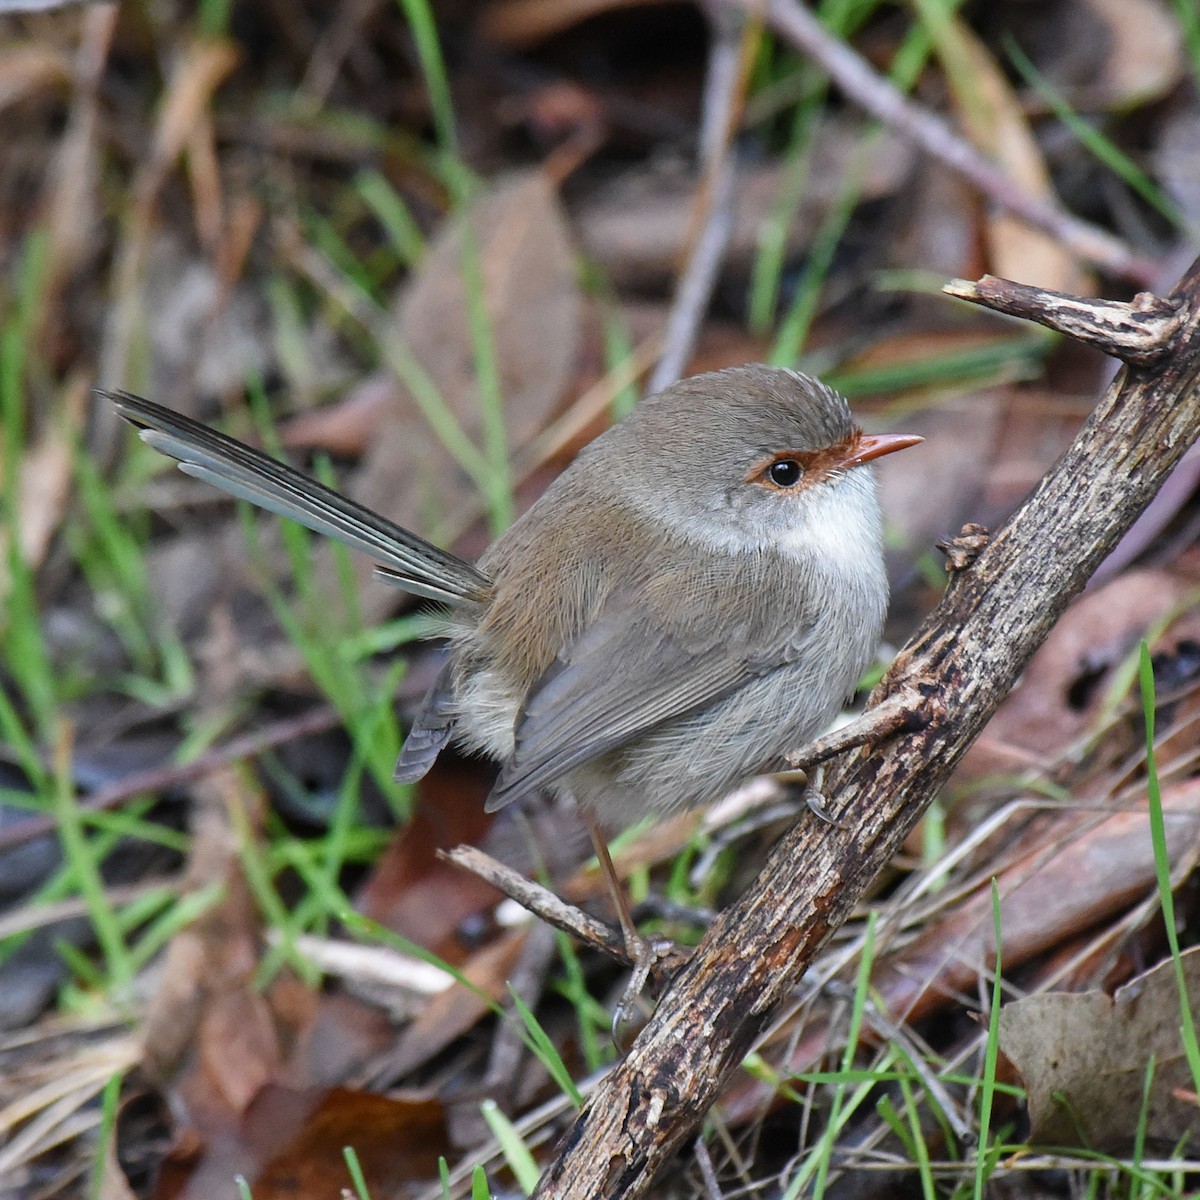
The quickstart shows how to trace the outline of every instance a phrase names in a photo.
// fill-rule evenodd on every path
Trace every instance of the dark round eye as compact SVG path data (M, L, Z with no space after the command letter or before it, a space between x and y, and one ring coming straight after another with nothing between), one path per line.
M771 464L767 471L767 475L776 486L783 488L790 488L795 486L799 481L803 473L800 465L797 461L790 459L782 459Z

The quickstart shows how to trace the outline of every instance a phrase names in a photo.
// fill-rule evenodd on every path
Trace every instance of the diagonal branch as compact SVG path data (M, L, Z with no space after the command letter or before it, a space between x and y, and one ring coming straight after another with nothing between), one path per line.
M1002 208L1062 241L1076 254L1110 272L1145 284L1154 277L1156 265L1107 231L1077 217L1052 202L1030 193L960 135L941 117L912 100L881 75L849 45L830 34L810 8L799 0L720 0L760 17L768 27L819 65L847 97L967 181Z
M902 843L1072 598L1144 508L1200 431L1200 259L1168 299L1175 316L1156 355L1138 346L1139 365L1128 366L1118 375L1066 453L978 556L954 573L942 601L900 655L878 690L876 700L903 688L924 696L930 719L922 728L901 733L880 752L853 751L827 772L824 789L839 813L836 825L806 815L777 845L752 888L720 916L674 981L625 1060L612 1071L571 1126L534 1196L630 1198L645 1195L656 1173L699 1124L773 1012ZM1112 326L1102 301L1096 326ZM1089 302L1080 299L1072 309L1076 319ZM1022 302L1032 311L1035 299L1025 289ZM1050 309L1062 301L1049 295L1042 304Z

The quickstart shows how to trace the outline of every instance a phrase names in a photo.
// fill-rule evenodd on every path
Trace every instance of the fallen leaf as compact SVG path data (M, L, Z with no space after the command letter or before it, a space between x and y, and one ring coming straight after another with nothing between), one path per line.
M1092 85L1098 94L1093 99L1089 88L1089 97L1096 106L1120 110L1132 108L1162 97L1178 83L1185 70L1184 46L1178 21L1167 5L1157 0L1084 0L1085 5L1106 27L1108 38L1096 38L1092 46L1107 42L1106 51L1095 55L1100 77Z
M1113 670L1156 622L1172 612L1188 592L1188 584L1164 570L1129 571L1077 599L1061 618L1028 665L1019 682L995 714L979 741L966 753L955 775L956 784L1062 753L1091 727L1106 696Z
M84 409L89 393L83 379L76 379L67 390L59 411L44 424L36 441L27 447L18 464L16 520L0 529L0 602L6 598L10 587L8 538L15 524L19 553L30 570L40 566L70 502L74 481L73 433L82 425ZM0 470L0 491L5 486Z
M66 91L71 83L71 61L65 50L31 42L23 45L9 47L0 52L0 110L33 94L45 91Z
M394 413L401 387L393 377L381 374L374 374L351 386L337 402L306 411L289 420L279 430L281 442L289 448L321 449L331 454L349 457L363 455L374 439L380 436L385 421Z
M63 292L77 282L104 235L101 228L105 209L100 196L101 80L121 12L118 5L96 5L85 8L79 41L74 53L70 110L47 180L45 200L49 259L46 270L45 294L46 314L58 328L68 304Z
M1186 1060L1181 1033L1180 997L1173 963L1167 960L1109 995L1099 991L1080 993L1055 992L1030 996L1004 1005L999 1016L999 1046L1018 1071L1026 1089L1031 1128L1028 1141L1035 1144L1084 1147L1109 1154L1129 1152L1139 1129L1144 1129L1147 1145L1171 1148L1200 1137L1200 1109L1194 1094L1196 1084ZM1194 1019L1200 1019L1200 948L1192 948L1180 957ZM1153 1056L1154 1070L1148 1096L1144 1097L1147 1068Z
M258 911L241 871L237 840L225 817L225 804L257 808L262 798L247 793L234 772L221 772L200 786L187 875L191 886L223 884L224 896L171 940L157 990L143 1026L143 1053L147 1073L164 1087L182 1127L196 1131L205 1141L229 1135L263 1087L278 1080L287 1068L287 1053L310 1021L314 1001L306 988L307 1006L282 974L266 992L254 982L262 945Z
M479 24L479 33L488 40L517 49L533 46L598 15L618 9L645 5L649 0L498 0L485 6Z
M1034 958L1145 898L1156 884L1148 815L1144 812L1117 812L1110 816L1066 811L1055 813L1035 828L1023 853L999 872L989 867L975 887L939 917L925 923L911 943L879 959L871 982L891 1020L918 1022L950 1005L960 1005L976 995L980 978L995 962L991 880L994 873L1000 896L1005 973L1011 973ZM1172 862L1191 851L1200 836L1200 780L1194 779L1164 788L1165 823ZM794 1073L810 1071L828 1049L830 1030L825 1021L810 1018L779 1069ZM764 1095L760 1084L737 1087L725 1101L725 1117L734 1123L760 1113ZM778 1036L794 1039L794 1030L785 1025Z
M474 914L494 906L500 897L489 884L438 857L437 852L464 843L477 844L493 821L482 806L490 785L488 773L471 764L455 760L439 765L420 783L416 811L389 844L354 899L357 911L455 964L464 959L464 948L457 934L459 926Z
M164 101L160 110L149 166L158 171L164 170L184 149L199 121L208 111L215 93L238 63L242 51L231 40L202 38L191 41L174 61Z
M451 1042L465 1034L491 1011L487 1001L500 1002L508 996L508 981L518 962L528 931L526 926L508 931L473 955L459 970L470 986L457 982L433 997L423 1010L401 1032L394 1049L369 1066L368 1072L372 1080L389 1080L402 1078L446 1048Z
M201 1150L186 1142L169 1154L160 1171L154 1200L228 1200L236 1175L245 1178L256 1200L294 1200L298 1197L333 1197L350 1193L352 1184L344 1154L346 1147L354 1149L372 1197L399 1196L406 1185L436 1179L438 1157L451 1155L442 1105L428 1098L389 1097L347 1089L301 1089L272 1085L264 1088L250 1105L238 1127Z
M926 926L903 951L882 960L873 981L894 1018L917 1019L941 1006L949 996L974 989L979 976L995 961L990 874L994 874L1000 897L1005 970L1013 970L1068 938L1093 927L1143 898L1155 887L1155 867L1147 812L1124 811L1102 817L1069 810L1054 814L1037 828L1019 858L995 873L989 869L989 876L971 894ZM1172 862L1189 852L1200 836L1200 779L1165 787L1163 797L1167 845Z
M658 289L674 280L688 245L689 223L681 217L693 203L696 184L691 171L667 172L654 165L629 170L583 199L575 214L584 253L599 264L613 287L641 290ZM810 247L814 234L843 197L849 157L862 154L863 122L855 119L825 120L815 132L807 185L786 231L788 254L797 259ZM748 275L761 246L764 224L773 216L786 180L784 166L748 163L738 168L737 203L724 261L726 273ZM915 158L912 149L899 138L877 140L861 169L860 194L864 202L896 194L910 177Z

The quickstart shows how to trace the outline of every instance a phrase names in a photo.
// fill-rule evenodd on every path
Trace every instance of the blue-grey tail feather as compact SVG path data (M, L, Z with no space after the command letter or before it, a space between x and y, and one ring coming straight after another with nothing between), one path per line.
M402 747L393 774L394 780L399 783L413 783L424 777L431 768L441 751L449 741L453 733L454 720L452 718L437 726L421 725L414 726Z
M413 783L424 777L432 767L438 756L452 738L457 720L457 713L454 702L453 660L448 660L442 667L426 695L400 752L393 774L394 781L402 783Z

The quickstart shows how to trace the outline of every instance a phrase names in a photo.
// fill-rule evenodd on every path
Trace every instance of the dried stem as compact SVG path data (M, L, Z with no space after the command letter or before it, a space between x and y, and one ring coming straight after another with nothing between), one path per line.
M731 142L740 118L746 80L743 47L744 15L718 3L705 5L712 33L704 95L700 155L704 171L694 208L695 236L691 239L689 255L678 282L662 339L662 351L648 384L648 394L656 393L680 378L692 354L732 232L736 174Z
M566 902L549 890L530 880L473 846L461 845L449 851L439 851L439 856L479 876L527 910L548 923L590 945L601 952L627 965L634 965L621 932ZM680 964L681 958L676 957L663 963L667 969Z
M1185 315L1179 302L1140 292L1131 303L1086 299L986 275L977 281L954 280L943 286L942 292L1005 314L1033 321L1097 348L1121 361L1149 365L1162 354L1169 352L1174 334L1184 321Z

